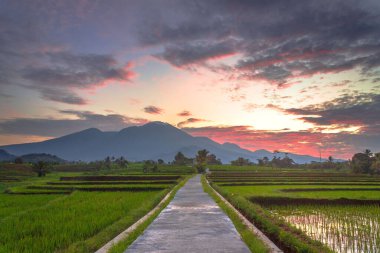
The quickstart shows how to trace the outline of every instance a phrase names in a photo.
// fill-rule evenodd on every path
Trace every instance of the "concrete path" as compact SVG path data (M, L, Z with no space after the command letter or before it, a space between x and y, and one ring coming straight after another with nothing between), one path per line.
M233 224L226 214L222 211L208 194L204 192L200 180L200 176L198 175L188 181L186 185L179 190L174 198L170 203L144 232L125 252L130 253L145 253L149 252L176 253L221 253L219 252L249 253L250 251L240 237Z

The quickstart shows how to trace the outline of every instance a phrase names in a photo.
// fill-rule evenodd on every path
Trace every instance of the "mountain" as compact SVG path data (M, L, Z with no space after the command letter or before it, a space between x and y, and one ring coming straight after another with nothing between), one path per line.
M0 161L12 161L17 157L13 155L2 149L0 149Z
M41 142L2 146L0 148L6 151L19 156L31 153L47 153L55 155L69 161L76 161L80 160L85 161L101 160L108 156L113 156L118 157L123 156L127 159L133 161L138 161L150 159L157 159L161 158L167 162L172 161L176 153L180 151L189 157L194 157L197 151L201 149L206 149L213 153L225 163L228 163L238 157L242 157L247 158L254 162L258 159L267 156L270 160L275 154L265 150L259 150L254 152L241 148L237 145L232 143L219 144L206 137L194 137L179 129L169 124L161 122L152 122L141 126L136 126L125 128L118 132L104 132L94 128L89 129L57 138ZM309 156L293 154L288 154L296 163L308 163L312 161L319 161L319 158ZM276 156L284 156L282 152Z

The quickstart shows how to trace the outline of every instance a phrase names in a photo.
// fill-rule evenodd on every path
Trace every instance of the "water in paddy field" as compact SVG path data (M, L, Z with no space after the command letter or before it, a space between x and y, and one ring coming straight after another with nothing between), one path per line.
M273 206L269 208L274 215L281 217L290 224L301 230L314 240L320 241L328 246L336 252L343 253L380 253L380 206L320 206L316 205L298 206Z

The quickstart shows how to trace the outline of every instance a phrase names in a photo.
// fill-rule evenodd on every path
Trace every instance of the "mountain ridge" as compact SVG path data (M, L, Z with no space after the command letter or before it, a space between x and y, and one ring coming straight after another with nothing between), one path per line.
M134 161L138 161L152 159L156 160L160 158L167 162L172 161L176 153L180 151L189 157L194 157L197 151L201 149L206 149L213 153L225 163L228 163L238 157L242 157L247 158L254 162L266 156L270 159L275 155L280 158L286 155L283 153L273 153L266 150L262 150L252 151L242 148L236 144L227 142L222 144L216 142L207 137L195 137L167 123L155 121L139 126L128 127L115 132L105 132L95 128L90 128L63 136L40 142L19 144L0 146L0 148L13 155L19 156L31 153L48 153L62 158L68 161L90 161L103 159L107 156L123 156L127 159ZM319 158L306 155L301 155L289 153L287 155L297 163L309 163L312 161L319 161Z

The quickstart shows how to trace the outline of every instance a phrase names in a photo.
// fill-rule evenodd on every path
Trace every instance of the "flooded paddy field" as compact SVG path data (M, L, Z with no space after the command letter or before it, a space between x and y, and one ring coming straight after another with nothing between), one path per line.
M301 230L313 239L320 241L330 247L333 251L341 253L366 252L379 252L380 246L380 206L376 205L367 206L365 205L356 206L326 205L288 205L286 206L273 206L269 207L273 215L280 217L293 226Z
M303 170L290 170L278 168L240 170L236 169L231 171L213 170L208 179L214 188L227 198L239 211L258 227L285 252L326 252L351 253L380 252L380 176L361 175L350 173L329 172L320 170L309 171Z

